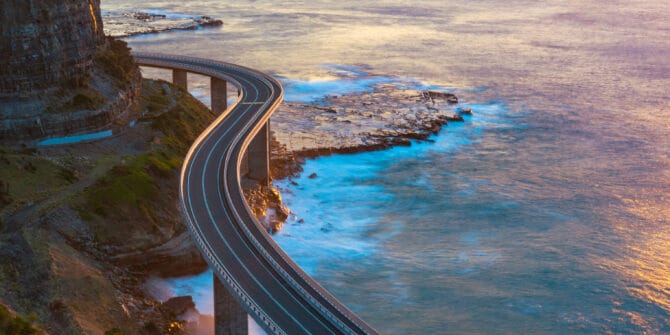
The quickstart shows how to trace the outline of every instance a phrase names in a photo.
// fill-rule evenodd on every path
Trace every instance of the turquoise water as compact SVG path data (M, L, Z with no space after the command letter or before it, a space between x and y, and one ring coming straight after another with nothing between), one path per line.
M331 91L364 89L369 83L346 80L335 69L362 69L388 78L452 88L476 113L463 124L447 126L433 141L385 151L324 157L308 161L296 185L278 182L295 216L276 237L281 246L324 286L384 334L670 334L670 90L670 4L666 1L451 1L293 1L277 3L268 0L225 2L206 0L183 2L149 0L140 5L127 0L110 0L102 5L109 10L161 10L176 14L207 14L224 19L223 28L135 37L127 40L137 50L171 52L231 61L275 73L296 89L295 100L308 100ZM173 282L201 292L206 290L207 275ZM205 82L194 79L193 88L206 93ZM207 311L207 293L198 302L200 309ZM318 178L305 178L314 171Z

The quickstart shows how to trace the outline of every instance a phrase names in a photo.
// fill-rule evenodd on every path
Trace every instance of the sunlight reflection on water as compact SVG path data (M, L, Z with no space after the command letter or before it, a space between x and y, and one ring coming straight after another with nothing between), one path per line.
M294 207L306 211L313 225L287 225L286 249L301 255L303 246L323 240L338 241L306 257L305 266L329 289L385 334L432 333L541 334L670 334L669 247L670 138L668 134L670 73L669 2L636 0L624 2L582 1L440 1L292 1L288 4L262 0L228 3L211 0L183 2L148 0L142 7L186 14L209 14L224 20L224 29L162 34L128 39L133 48L208 57L238 63L295 79L296 100L307 101L330 89L360 90L322 64L350 64L384 78L418 78L441 87L457 87L463 101L494 101L490 104L474 105L475 115L461 128L450 125L434 145L419 145L404 153L400 148L383 153L327 158L307 165L334 173L322 179L337 179L373 196L352 197L370 202L364 220L354 212L341 214L349 219L342 225L332 217L364 203L348 204L346 194L328 195L300 180ZM328 163L358 165L359 172L372 162L371 175L339 176ZM129 10L139 5L127 0L107 0L102 4L110 10ZM343 194L348 190L331 186Z

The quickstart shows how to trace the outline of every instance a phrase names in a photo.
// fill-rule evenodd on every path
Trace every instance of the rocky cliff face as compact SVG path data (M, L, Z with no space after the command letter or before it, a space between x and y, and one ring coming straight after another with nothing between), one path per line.
M94 57L98 47L105 42L102 30L99 5L99 0L92 1L82 0L4 0L0 17L0 44L2 48L2 58L6 66L0 67L0 94L5 97L14 97L18 95L36 95L55 86L70 85L78 85L86 81Z
M139 73L135 65L127 66L121 70L128 72L126 78L119 78L118 70L105 65L104 58L107 53L120 51L104 36L100 8L100 0L3 0L0 9L0 142L24 142L46 137L59 136L106 127L133 104L138 93Z

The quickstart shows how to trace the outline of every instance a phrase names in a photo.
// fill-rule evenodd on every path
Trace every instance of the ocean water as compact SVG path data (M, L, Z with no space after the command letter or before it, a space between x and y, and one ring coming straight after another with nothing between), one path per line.
M132 37L126 40L137 50L179 53L239 63L275 74L294 90L296 102L316 98L322 94L363 90L374 82L359 81L353 67L381 75L374 80L399 80L449 88L476 112L461 125L450 124L430 142L384 151L310 159L296 185L278 182L294 215L275 240L310 274L383 334L670 334L670 62L670 2L664 0L602 1L457 0L453 1L285 1L280 3L267 0L227 2L210 0L156 1L104 0L103 11L143 10L193 15L212 15L225 21L221 28ZM206 275L171 282L202 293L208 280ZM196 78L193 87L204 95L207 89ZM207 311L207 293L198 302L199 308ZM314 171L318 178L305 178Z

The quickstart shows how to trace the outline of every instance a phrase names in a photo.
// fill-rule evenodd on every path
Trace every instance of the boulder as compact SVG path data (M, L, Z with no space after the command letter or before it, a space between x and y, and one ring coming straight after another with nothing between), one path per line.
M446 116L446 120L449 121L453 121L460 122L464 121L463 117L460 115L448 115L450 116Z
M195 304L191 296L182 296L178 297L174 297L161 304L160 310L167 315L173 315L177 317L184 314L190 310L195 308Z
M429 98L434 99L443 99L450 103L458 103L458 98L455 94L446 92L432 91L430 90L425 92L427 94Z
M201 16L200 18L195 20L200 26L205 27L214 27L221 26L223 25L223 21L218 19L215 19L209 16Z
M461 115L471 115L473 114L473 110L470 108L462 107L458 109L458 113Z

